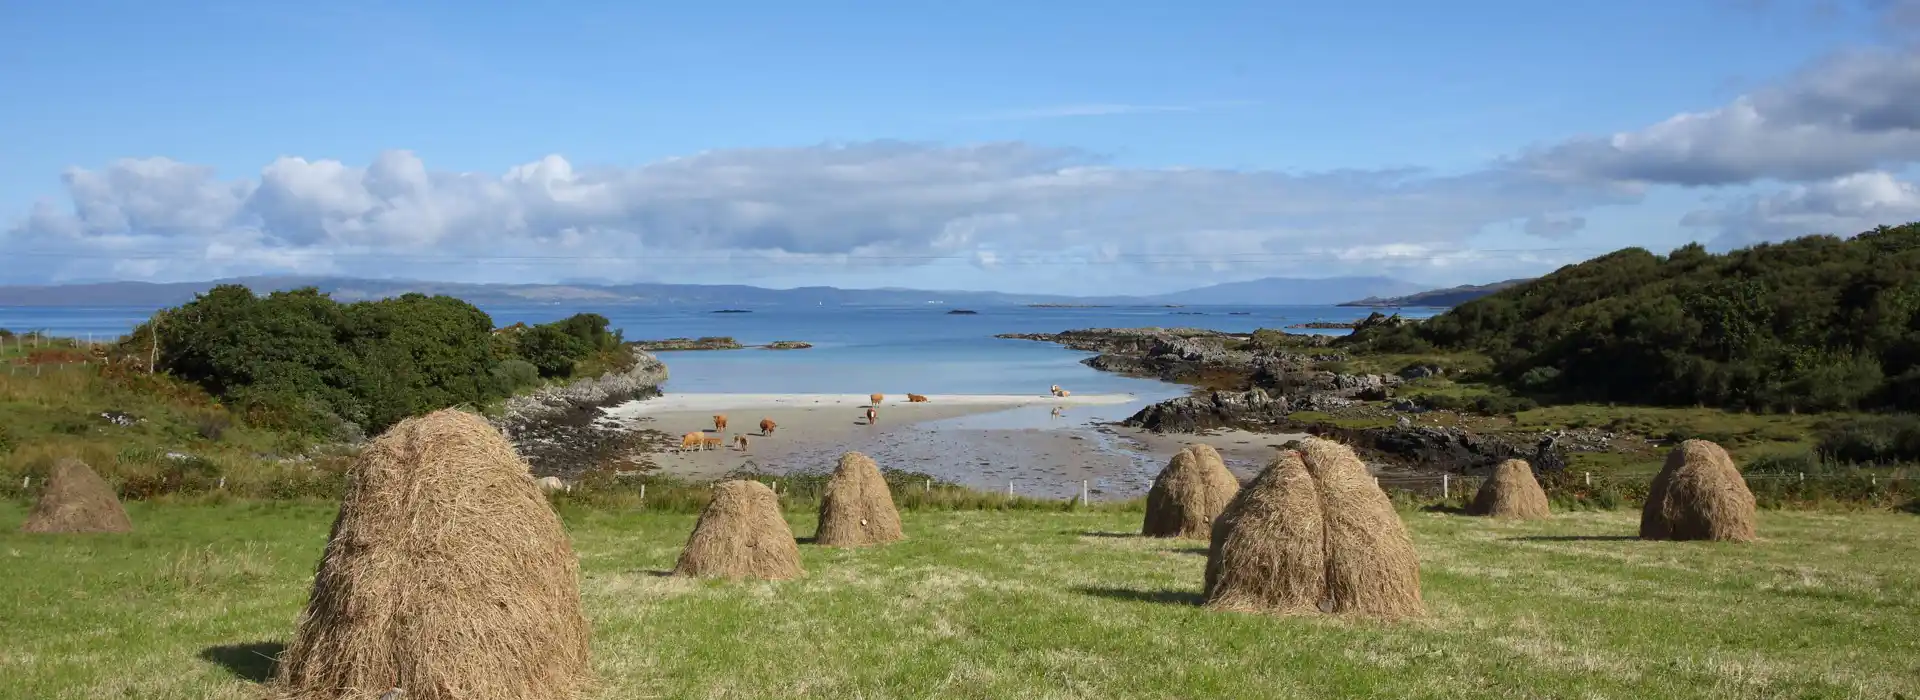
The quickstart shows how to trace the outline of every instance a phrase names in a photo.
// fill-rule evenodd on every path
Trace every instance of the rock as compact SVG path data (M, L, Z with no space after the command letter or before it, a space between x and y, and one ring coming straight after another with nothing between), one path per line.
M579 380L560 386L548 386L506 400L498 417L491 419L538 474L575 474L623 457L632 444L655 436L611 430L597 424L604 407L660 395L659 386L668 379L667 366L651 353L630 345L636 363L627 370Z
M764 346L763 349L774 350L783 350L806 349L813 347L812 344L801 341L775 341Z
M978 311L963 309L955 309L947 312L948 315L977 315Z
M1413 380L1444 375L1444 368L1437 365L1425 364L1414 364L1401 369L1397 374L1403 380Z
M1310 427L1310 432L1335 439L1377 456L1384 461L1438 471L1465 472L1494 464L1505 459L1525 459L1541 472L1566 468L1565 451L1549 436L1541 436L1537 442L1519 442L1512 438L1478 434L1455 427L1414 426L1409 423L1391 427L1356 429L1319 425Z
M1147 406L1125 420L1120 424L1161 433L1190 433L1224 427L1244 427L1252 423L1270 422L1285 412L1286 402L1284 396L1276 399L1263 390L1257 388L1244 392L1213 391L1205 395L1172 399Z
M731 337L702 337L700 338L672 338L657 340L646 340L629 343L631 347L646 351L684 351L741 349L743 346Z

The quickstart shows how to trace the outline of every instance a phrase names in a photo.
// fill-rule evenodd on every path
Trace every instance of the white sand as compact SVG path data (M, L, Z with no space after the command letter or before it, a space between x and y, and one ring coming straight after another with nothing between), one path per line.
M693 393L689 394L670 394L609 408L605 414L608 418L618 419L651 414L725 410L743 410L785 408L863 408L869 405L869 394L763 394L741 393ZM1047 404L1066 406L1119 404L1134 400L1130 394L1096 394L1056 397L1049 394L1021 395L995 394L947 394L927 395L928 402L909 403L905 394L887 394L879 406L882 410L897 405L919 408L946 406L964 406L972 408L1011 408L1021 406Z

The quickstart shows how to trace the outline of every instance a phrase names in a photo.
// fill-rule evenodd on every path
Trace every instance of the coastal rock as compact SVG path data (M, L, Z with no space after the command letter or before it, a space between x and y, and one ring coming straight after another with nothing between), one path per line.
M666 365L648 351L630 346L635 362L628 370L578 380L564 385L544 387L506 400L498 417L491 420L523 456L534 474L571 476L626 455L643 439L654 438L646 431L625 432L602 427L597 423L604 407L660 395L660 387L669 377Z
M806 349L814 347L811 343L800 341L784 341L775 341L764 346L764 349L773 350L785 350Z
M1499 436L1474 433L1457 427L1418 426L1401 423L1391 427L1354 429L1323 425L1309 426L1309 432L1341 441L1388 462L1440 471L1463 472L1480 468L1507 459L1524 459L1541 471L1563 470L1567 465L1566 450L1555 436L1548 434L1532 436Z
M1175 398L1147 406L1120 423L1125 426L1139 428L1159 433L1191 433L1225 427L1247 427L1251 424L1270 421L1284 414L1287 404L1285 397L1272 397L1264 390L1256 388L1245 392L1214 391L1201 396Z
M739 349L744 347L732 337L703 337L699 338L675 338L635 341L628 345L642 351L686 351Z

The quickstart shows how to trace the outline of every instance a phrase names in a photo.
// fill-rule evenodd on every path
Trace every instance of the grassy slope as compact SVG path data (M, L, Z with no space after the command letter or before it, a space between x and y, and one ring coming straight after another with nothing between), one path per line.
M1074 697L1884 697L1920 694L1920 519L1904 514L1761 513L1763 543L1746 546L1609 539L1635 531L1631 513L1580 513L1537 524L1510 524L1439 514L1405 514L1421 550L1431 619L1403 624L1218 614L1194 606L1205 557L1200 544L1135 539L1138 513L907 512L908 543L877 551L839 551L802 546L810 577L796 582L727 584L666 577L693 515L563 510L583 564L583 586L604 697ZM271 653L291 635L333 512L326 503L235 503L216 505L133 504L137 534L119 537L26 536L14 532L25 511L18 503L0 503L0 640L0 698L253 698ZM811 517L789 516L799 534L811 534Z

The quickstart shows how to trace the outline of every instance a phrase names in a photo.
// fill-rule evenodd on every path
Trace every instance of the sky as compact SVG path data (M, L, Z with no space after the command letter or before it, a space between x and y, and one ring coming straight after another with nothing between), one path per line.
M1440 287L1535 275L1627 245L1664 253L1694 240L1718 250L1818 233L1847 235L1920 217L1920 0L1634 0L1559 4L1530 0L1120 3L1075 1L922 3L784 2L474 4L450 2L141 2L0 0L0 285L119 280L193 281L248 274L318 274L482 282L671 282L995 290L1077 294L1152 293L1268 276L1383 275Z

